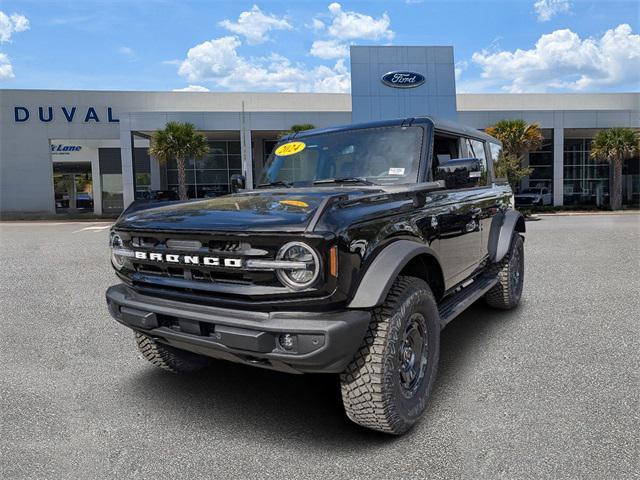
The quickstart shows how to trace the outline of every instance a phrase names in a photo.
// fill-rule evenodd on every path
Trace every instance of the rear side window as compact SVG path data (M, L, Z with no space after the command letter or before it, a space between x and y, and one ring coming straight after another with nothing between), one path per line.
M469 157L479 159L480 177L478 186L484 186L488 185L488 174L487 161L485 149L484 142L479 140L466 138L465 141Z
M498 160L502 152L502 148L499 144L490 142L489 144L491 155L491 159L493 164L495 164Z

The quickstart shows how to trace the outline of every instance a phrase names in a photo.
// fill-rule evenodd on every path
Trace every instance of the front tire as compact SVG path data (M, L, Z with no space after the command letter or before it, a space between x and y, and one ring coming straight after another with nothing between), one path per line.
M138 332L134 332L136 343L139 350L143 357L151 363L158 367L173 373L190 373L204 368L210 364L211 360L207 357L178 349L157 342L148 336Z
M490 290L486 293L485 298L487 304L492 307L506 310L514 308L519 304L522 294L524 278L524 244L523 237L514 231L511 242L510 248L506 256L499 262L493 264L490 268L498 277L498 283Z
M372 319L362 345L352 361L340 376L342 398L347 416L356 423L367 428L398 435L406 432L419 420L426 406L436 376L439 353L440 330L439 315L435 299L429 287L423 280L408 276L398 278L392 286L384 304L373 311Z

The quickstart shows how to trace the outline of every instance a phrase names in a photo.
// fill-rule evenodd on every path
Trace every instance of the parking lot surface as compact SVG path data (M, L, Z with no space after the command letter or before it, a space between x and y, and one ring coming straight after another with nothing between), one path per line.
M405 437L395 438L367 431L350 423L343 414L333 376L294 376L222 362L202 373L180 376L163 372L139 357L130 331L109 318L104 301L104 289L117 282L109 264L107 224L71 223L0 223L0 478L7 478L462 478L571 478L616 479L637 478L640 455L640 217L635 215L549 216L527 223L525 287L521 306L513 312L495 312L478 302L443 331L439 375L424 420Z

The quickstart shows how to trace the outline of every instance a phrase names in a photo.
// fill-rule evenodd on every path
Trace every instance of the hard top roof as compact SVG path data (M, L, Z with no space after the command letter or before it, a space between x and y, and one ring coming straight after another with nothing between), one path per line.
M447 120L438 119L428 116L422 116L420 117L412 117L351 124L303 131L284 136L281 140L290 140L294 138L301 138L313 135L369 128L377 128L391 126L412 125L419 124L430 125L437 131L473 137L500 144L498 140L482 131L460 123Z

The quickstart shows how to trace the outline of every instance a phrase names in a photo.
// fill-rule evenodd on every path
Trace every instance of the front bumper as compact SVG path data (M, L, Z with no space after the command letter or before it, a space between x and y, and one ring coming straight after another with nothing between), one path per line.
M256 366L294 373L313 372L338 373L344 370L361 344L370 321L370 312L362 310L347 310L336 312L260 312L237 310L180 302L142 295L124 284L111 286L105 294L110 313L117 321L130 328L148 335L157 341L177 348L208 356ZM288 350L279 342L281 334L290 334L293 338L293 347Z

